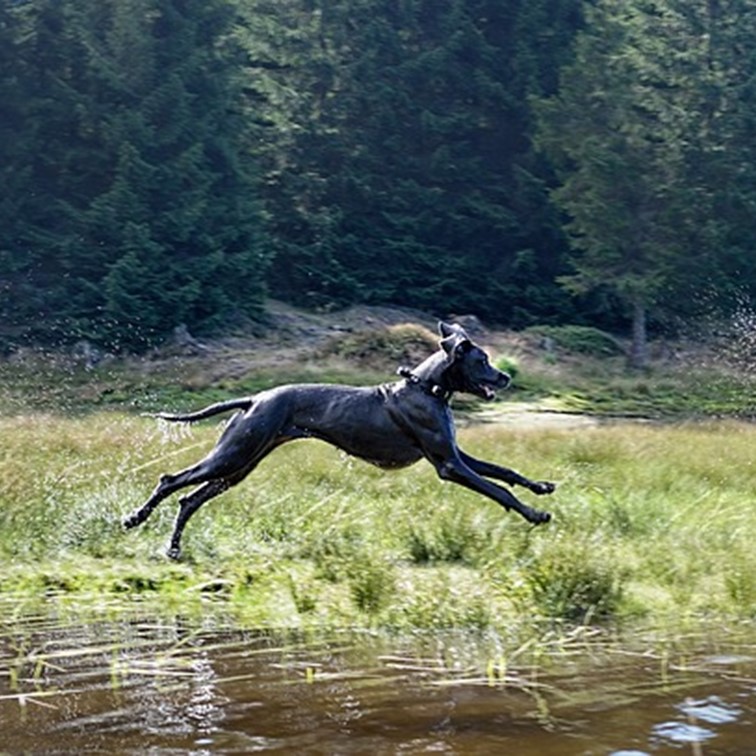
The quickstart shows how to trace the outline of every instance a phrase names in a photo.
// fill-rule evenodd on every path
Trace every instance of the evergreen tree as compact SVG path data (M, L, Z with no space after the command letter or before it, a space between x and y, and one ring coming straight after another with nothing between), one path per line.
M31 169L40 197L35 214L26 214L25 232L27 288L44 291L46 334L81 335L141 348L185 321L192 328L213 328L255 313L260 306L268 257L264 244L264 216L256 198L256 177L249 153L250 132L242 120L238 53L233 41L234 7L225 0L117 0L31 0L32 22L23 57L38 83L31 116L37 158ZM13 308L16 318L24 317L29 308L16 301Z
M311 0L246 0L242 5L245 21L238 37L246 50L245 83L248 120L259 129L261 137L254 152L266 167L265 181L261 189L268 210L271 245L275 255L270 277L272 293L285 299L312 306L342 304L357 299L357 274L352 274L356 261L343 262L338 255L342 242L339 222L343 212L329 197L329 186L343 166L350 136L343 132L346 104L343 94L351 86L344 62L351 56L349 40L335 34L348 5L344 3L321 3Z
M71 127L74 104L66 99L68 79L77 76L76 63L80 56L67 35L63 33L65 12L61 4L28 2L3 7L3 25L9 34L8 45L3 44L3 81L11 87L4 92L3 138L2 189L3 222L0 226L3 258L1 262L3 329L15 340L40 333L42 321L50 322L64 298L65 280L59 260L48 252L63 224L54 188L66 182L70 175L61 145L61 136L76 134Z
M23 167L28 158L28 148L24 128L24 88L23 73L17 65L17 46L24 20L21 11L9 5L0 5L0 101L2 105L2 117L0 121L0 352L13 339L14 331L10 326L12 292L18 284L23 264L23 252L19 243L19 220L23 215L24 204L31 190L28 170Z
M713 300L720 308L745 307L752 310L756 305L756 235L753 223L753 212L756 205L756 148L753 137L756 120L756 54L750 41L756 33L756 2L752 0L719 0L710 4L707 25L703 30L708 42L709 85L706 94L706 129L698 145L694 160L690 161L691 182L703 194L708 206L708 212L699 216L688 231L691 249L715 250L707 255L696 253L682 273L688 291L697 289L702 293L698 299L708 303ZM690 13L690 9L678 0L682 11Z
M671 293L679 301L692 296L693 270L699 274L716 262L722 235L712 214L712 198L716 192L710 171L724 145L715 125L723 93L719 63L714 59L711 33L718 23L715 3L671 0L634 0L621 4L601 0L587 10L588 26L577 38L575 62L563 68L558 95L538 103L541 145L556 163L562 183L552 196L570 218L568 226L575 248L574 273L563 280L573 291L584 291L601 287L609 288L632 312L633 331L632 364L641 368L646 362L646 322L648 311L671 305Z
M275 162L268 194L279 244L273 275L274 290L291 299L391 302L447 311L473 310L501 322L526 323L530 317L551 318L568 307L566 298L553 284L553 273L560 269L559 254L563 249L555 216L548 206L539 167L530 157L526 92L542 74L531 59L529 72L516 35L518 13L527 14L531 5L463 0L388 2L384 0L363 0L359 2L303 3L290 14L308 52L300 62L290 58L281 75L297 91L313 92L311 99L300 99L291 113L296 131L284 161ZM549 230L531 223L535 216L551 224Z

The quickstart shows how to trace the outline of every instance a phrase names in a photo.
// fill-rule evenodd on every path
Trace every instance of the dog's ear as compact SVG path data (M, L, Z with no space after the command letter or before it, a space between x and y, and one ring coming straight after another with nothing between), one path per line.
M439 321L438 326L438 330L441 337L445 339L455 334L455 325L450 324L443 321Z
M439 332L442 337L440 344L442 348L451 359L460 354L463 354L472 347L472 342L462 328L456 324L449 324L442 321L439 324Z
M451 337L455 337L463 339L470 340L464 329L459 325L455 323L450 324L440 320L438 327L439 333L443 339Z
M447 356L451 356L454 350L455 344L457 340L455 336L452 335L442 339L439 343L441 347L447 355Z

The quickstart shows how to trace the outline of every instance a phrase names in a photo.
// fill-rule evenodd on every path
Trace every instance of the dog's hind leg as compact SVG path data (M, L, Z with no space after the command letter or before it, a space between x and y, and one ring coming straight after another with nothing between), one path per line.
M123 528L128 529L136 527L144 522L161 501L172 493L175 489L170 486L170 480L172 476L167 475L163 475L148 499L142 506L125 517L123 521Z
M185 526L194 513L206 502L240 482L256 468L260 461L279 445L289 439L288 438L277 443L270 443L258 449L256 454L244 467L206 481L197 488L179 500L180 507L175 522L167 555L173 559L178 559L180 555L180 542Z
M180 505L167 553L170 558L176 560L180 558L180 542L183 531L190 517L206 502L229 488L232 484L223 478L206 482L189 494L179 500Z
M145 503L139 508L126 517L123 521L124 528L129 529L136 527L146 521L158 504L176 491L189 485L202 482L208 479L205 460L174 475L167 474L161 476L157 485Z
M228 460L224 454L224 441L233 436L239 425L241 412L230 420L216 445L206 457L194 465L175 474L167 474L161 476L157 485L145 503L125 518L122 525L127 529L131 529L143 523L163 500L180 489L189 486L229 477L235 473L243 466L243 453L240 460Z
M286 420L286 406L261 403L259 407L247 413L239 413L231 418L215 446L206 457L193 466L173 475L163 475L147 501L139 508L125 518L124 527L128 529L138 526L148 518L161 501L180 489L189 486L200 486L182 501L169 549L169 556L179 553L181 533L189 518L204 502L240 481L255 468L259 461L280 444L301 436L293 433L282 434L281 430Z

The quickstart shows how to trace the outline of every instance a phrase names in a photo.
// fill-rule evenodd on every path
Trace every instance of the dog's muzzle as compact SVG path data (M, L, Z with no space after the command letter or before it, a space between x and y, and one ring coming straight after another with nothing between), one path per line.
M503 372L499 372L495 379L491 381L487 381L483 383L479 384L477 393L484 398L489 401L493 400L496 395L496 390L502 390L507 388L511 382L511 377L507 374Z

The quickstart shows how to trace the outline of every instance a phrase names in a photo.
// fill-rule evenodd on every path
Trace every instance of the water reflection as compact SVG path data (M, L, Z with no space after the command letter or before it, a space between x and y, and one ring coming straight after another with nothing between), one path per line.
M745 713L742 707L728 702L715 694L702 699L687 698L684 702L675 706L681 715L678 719L659 723L652 728L652 742L678 744L690 744L693 754L704 754L703 744L717 737L719 730L718 726L737 723ZM756 738L751 746L756 745Z
M715 654L687 649L684 665L672 658L595 639L540 660L537 665L523 658L509 662L491 653L496 644L462 635L396 639L363 635L309 638L173 622L121 621L62 627L46 617L7 625L0 633L0 753L109 751L120 753L373 753L516 754L520 756L646 756L669 753L714 756L753 753L756 740L756 645L742 642Z
M714 724L723 724L737 721L743 713L742 708L727 703L717 696L712 696L700 700L688 699L679 707L682 713L686 715L690 720L698 720Z

